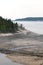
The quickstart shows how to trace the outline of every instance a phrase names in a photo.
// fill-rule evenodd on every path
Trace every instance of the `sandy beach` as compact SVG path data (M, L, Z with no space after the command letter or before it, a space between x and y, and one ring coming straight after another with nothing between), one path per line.
M30 31L24 30L25 31L21 30L20 32L14 34L8 33L10 34L0 34L0 50L1 48L0 52L5 53L6 53L8 58L12 60L14 62L20 63L26 65L43 65L43 35L39 35ZM7 50L7 51L6 52L6 50Z
M14 62L20 63L26 65L43 65L43 57L32 56L28 55L29 56L25 55L8 55L7 57L9 58Z

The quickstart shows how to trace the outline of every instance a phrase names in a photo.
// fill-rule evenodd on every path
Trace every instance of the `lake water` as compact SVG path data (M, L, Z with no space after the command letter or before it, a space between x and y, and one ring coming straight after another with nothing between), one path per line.
M24 24L23 25L26 29L34 32L39 34L43 34L43 22L37 21L39 22L33 22L35 21L30 22L24 21L20 22L16 21L17 22L20 24Z
M11 60L7 58L5 54L1 54L0 52L0 65L20 65L22 64L15 63L11 61Z

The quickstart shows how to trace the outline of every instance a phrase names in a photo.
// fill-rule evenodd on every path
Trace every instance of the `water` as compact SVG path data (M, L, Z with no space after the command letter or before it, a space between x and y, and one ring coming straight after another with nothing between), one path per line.
M0 65L20 65L22 64L14 63L9 59L7 58L5 54L1 54L0 52Z
M39 34L43 34L43 22L37 21L39 22L32 22L34 21L30 22L24 21L20 22L16 21L17 22L20 24L24 24L23 25L26 29L34 32Z

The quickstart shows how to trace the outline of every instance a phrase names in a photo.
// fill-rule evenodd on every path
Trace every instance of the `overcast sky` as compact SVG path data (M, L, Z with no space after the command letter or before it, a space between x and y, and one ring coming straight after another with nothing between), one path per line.
M43 17L43 0L0 0L0 16L4 17L5 18L9 18L13 19L27 17L35 17L33 16L38 17Z

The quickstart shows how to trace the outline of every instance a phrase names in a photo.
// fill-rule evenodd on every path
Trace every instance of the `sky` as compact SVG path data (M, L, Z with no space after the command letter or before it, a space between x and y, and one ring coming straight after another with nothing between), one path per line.
M9 18L13 20L18 18L31 17L43 17L43 0L0 0L0 16L5 17L3 18L8 18L9 20Z

